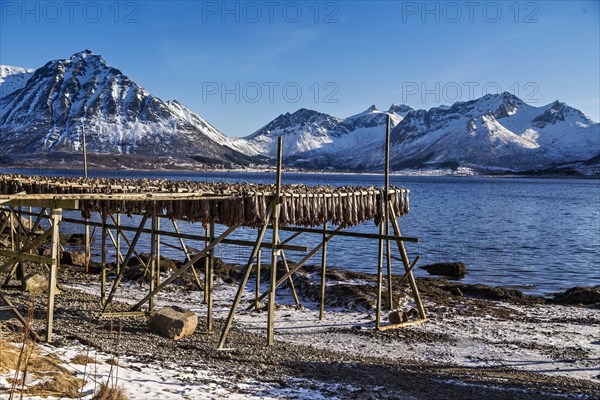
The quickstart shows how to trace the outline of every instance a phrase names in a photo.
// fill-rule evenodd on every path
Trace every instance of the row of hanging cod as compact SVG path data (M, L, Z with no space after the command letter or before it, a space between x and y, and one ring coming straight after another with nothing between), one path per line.
M11 195L19 193L36 194L87 194L86 199L79 202L84 217L89 218L92 212L120 213L129 215L145 213L153 207L162 215L172 219L206 223L212 222L229 226L241 226L258 227L268 222L276 191L275 185L242 183L206 182L140 179L74 178L13 175L0 175L0 194ZM351 226L370 220L377 225L385 219L385 189L357 187L310 186L293 184L282 186L279 202L280 206L279 224L283 225L320 226L327 222L334 225ZM388 190L389 203L397 217L409 213L409 190L394 187ZM161 194L160 200L127 200L117 195L134 193ZM94 199L92 194L115 195L114 199L104 196ZM179 193L170 199L168 193ZM193 199L184 197L187 192Z

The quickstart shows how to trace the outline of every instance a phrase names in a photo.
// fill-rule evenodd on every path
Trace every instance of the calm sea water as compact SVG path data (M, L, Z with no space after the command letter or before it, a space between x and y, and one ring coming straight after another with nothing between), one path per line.
M579 285L600 285L600 179L576 179L483 178L477 177L420 177L392 176L391 183L411 190L411 213L400 220L403 235L419 237L420 244L407 243L410 258L421 255L420 265L445 261L462 261L467 265L468 273L463 281L498 286L516 286L529 293L548 293ZM375 272L377 263L377 240L336 238L330 242L328 253L328 265L366 272ZM222 172L173 172L91 171L91 176L144 177L214 181L274 183L274 173ZM283 183L377 186L383 185L383 175L345 175L321 173L308 174L284 173ZM217 248L216 253L228 261L243 264L249 255L249 248L222 245ZM33 170L20 170L15 172L33 174L79 176L81 171ZM295 244L311 246L319 242L319 235L305 234L294 240ZM254 240L257 230L241 228L235 233L236 237ZM202 226L180 223L180 229L190 233L203 233ZM177 259L183 259L182 252L164 246L161 254ZM373 223L369 222L350 229L362 232L378 232ZM289 252L288 259L299 260L304 254ZM82 228L65 225L65 231L76 231ZM401 274L401 265L395 261L394 270ZM167 220L163 222L163 229L172 230ZM426 272L417 268L416 275L427 276ZM165 242L176 245L176 240L163 238ZM201 247L201 243L189 242L191 246ZM313 262L318 263L321 257L317 254ZM135 223L140 218L135 216L131 222ZM264 251L264 261L270 256Z

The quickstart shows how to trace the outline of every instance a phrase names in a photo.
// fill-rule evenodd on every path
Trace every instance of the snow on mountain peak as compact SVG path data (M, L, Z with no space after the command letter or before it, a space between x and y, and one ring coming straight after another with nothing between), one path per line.
M0 99L24 87L28 80L33 75L34 69L29 69L18 67L4 65L0 65Z
M152 95L117 69L110 66L100 55L85 50L65 59L52 61L37 69L21 90L0 99L0 149L20 155L60 152L72 153L80 150L81 127L85 126L89 152L109 154L171 155L177 157L200 155L205 159L233 162L248 158L237 151L236 140L229 140L204 120L178 103L165 102Z
M346 118L346 119L351 120L357 119L360 118L374 114L378 114L382 112L380 111L379 111L375 105L372 105L364 111Z
M415 109L405 104L393 103L390 107L387 113L391 113L399 115L405 117L407 113Z

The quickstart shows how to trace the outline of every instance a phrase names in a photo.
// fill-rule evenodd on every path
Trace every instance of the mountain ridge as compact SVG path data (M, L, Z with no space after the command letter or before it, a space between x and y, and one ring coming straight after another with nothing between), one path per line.
M352 170L378 170L383 166L386 118L391 118L391 164L394 169L468 166L483 171L521 171L550 168L591 160L600 155L600 126L578 110L557 100L541 107L534 107L510 93L488 94L481 98L423 110L394 102L385 112L372 105L362 112L343 118L304 108L281 114L248 136L240 138L228 136L177 100L164 101L156 97L108 63L100 56L87 50L73 54L69 59L50 61L36 70L0 65L0 149L17 157L60 153L73 154L81 152L81 130L85 126L88 150L96 154L148 156L150 162L154 156L199 161L203 163L251 165L276 156L276 136L284 136L284 156L289 166Z

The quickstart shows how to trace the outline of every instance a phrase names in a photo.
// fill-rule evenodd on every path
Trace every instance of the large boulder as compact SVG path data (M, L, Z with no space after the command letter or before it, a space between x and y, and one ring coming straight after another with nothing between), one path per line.
M554 295L554 301L559 304L575 304L590 305L600 303L600 285L592 287L574 287L569 289L564 292L558 293Z
M23 283L23 291L35 294L40 293L46 292L48 288L48 281L46 276L39 274L30 274L25 277Z
M85 253L72 251L66 251L62 253L61 264L76 266L85 266L86 257Z
M71 234L66 240L66 244L76 246L81 246L85 244L85 234L81 233L74 233L76 234Z
M465 264L461 262L446 262L442 263L438 263L426 265L420 267L425 270L429 273L435 275L439 275L446 276L459 279L464 277L467 271Z
M392 324L398 324L409 321L408 320L408 315L402 311L400 310L394 310L389 313L389 322Z
M197 326L198 320L197 315L190 311L177 306L173 306L169 307L165 307L151 315L148 322L150 328L153 332L172 339L177 340L193 334Z

